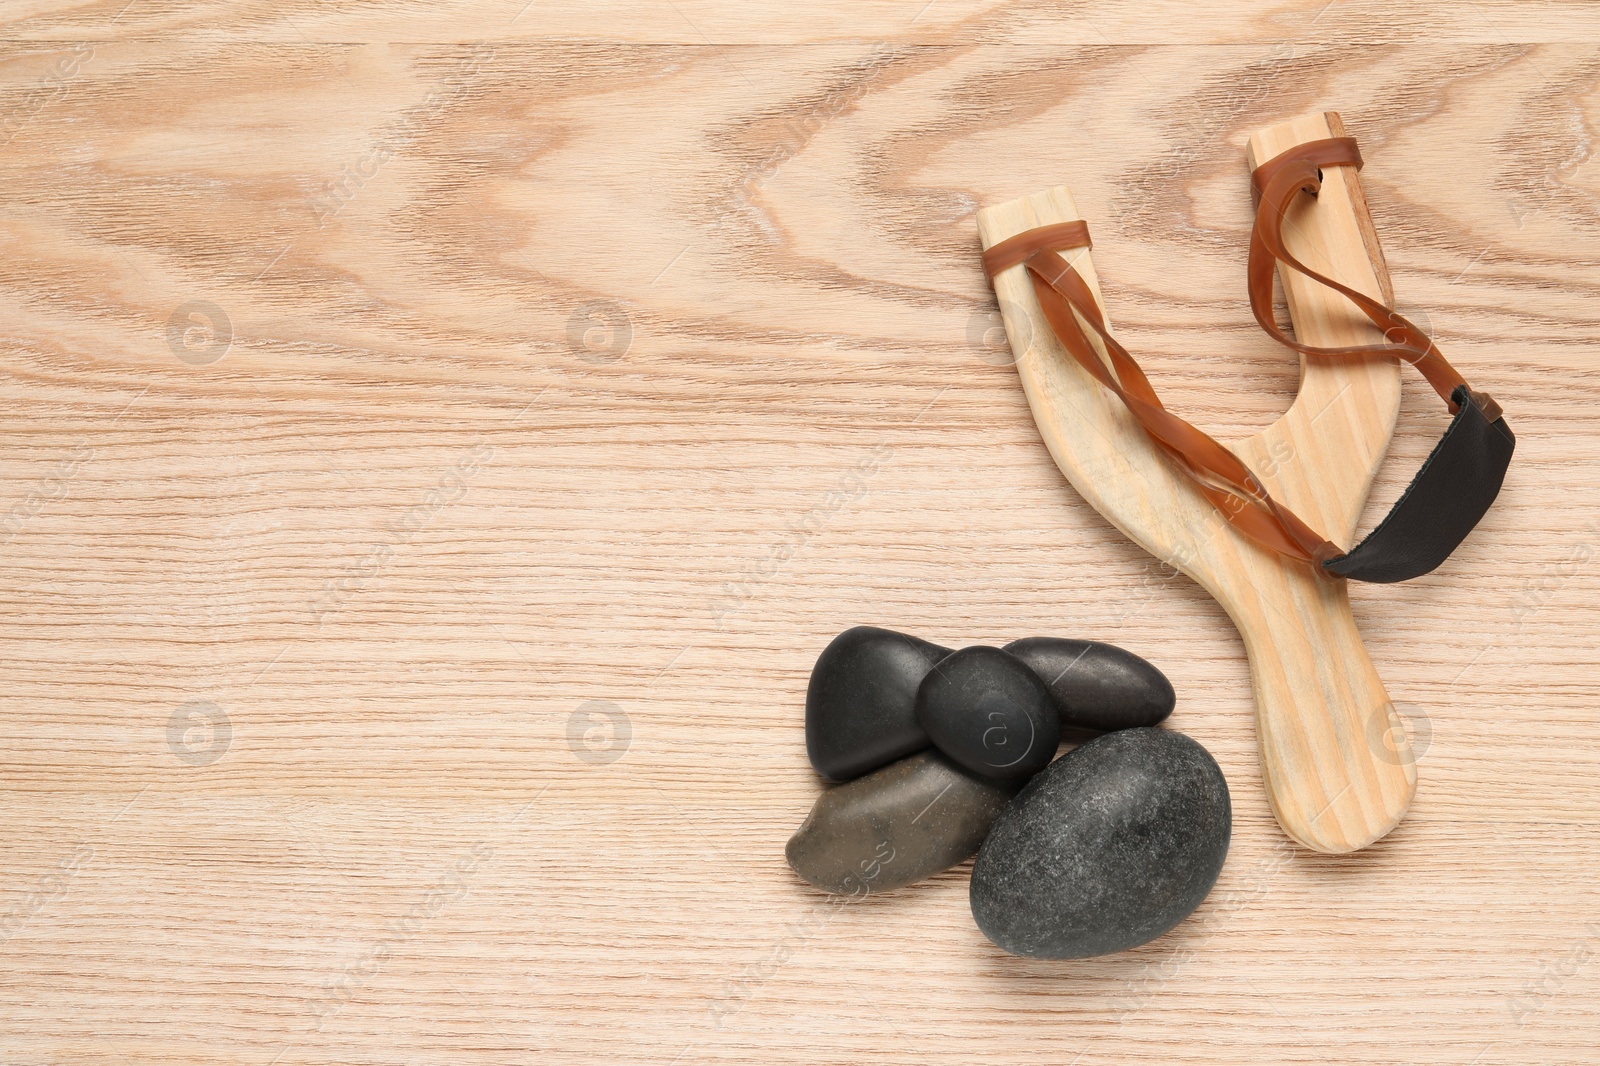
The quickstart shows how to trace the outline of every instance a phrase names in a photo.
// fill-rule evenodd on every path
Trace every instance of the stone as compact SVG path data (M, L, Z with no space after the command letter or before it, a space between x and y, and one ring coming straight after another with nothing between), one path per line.
M1063 729L1102 732L1157 725L1171 713L1176 702L1173 687L1164 675L1145 659L1114 645L1093 641L1031 636L1008 644L1003 649L1028 665L1047 686L1056 705Z
M969 900L976 924L993 943L1012 954L1049 959L1086 958L1125 950L1153 940L1177 925L1202 902L1222 869L1231 836L1231 808L1226 782L1214 759L1200 744L1179 733L1150 727L1110 732L1072 750L1029 781L995 821L974 863Z
M860 896L902 887L960 864L978 850L990 825L1014 791L969 774L932 748L898 761L871 774L826 790L817 800L804 823L786 845L788 863L804 880L826 892Z
M987 777L1019 782L1042 770L1054 758L1060 739L1059 717L1048 688L1026 664L997 648L978 646L961 649L940 660L923 680L916 697L916 719L938 749L968 770Z
M869 626L857 626L838 635L819 656L811 676L806 699L806 742L809 759L818 773L834 781L848 781L929 746L932 742L917 722L914 709L916 693L926 673L951 650L905 634Z

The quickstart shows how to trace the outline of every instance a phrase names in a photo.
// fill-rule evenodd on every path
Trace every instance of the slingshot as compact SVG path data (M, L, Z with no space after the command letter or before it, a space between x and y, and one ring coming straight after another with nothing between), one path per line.
M1248 148L1259 204L1250 252L1250 297L1257 320L1268 333L1301 354L1301 388L1289 410L1269 428L1227 449L1165 408L1136 362L1110 335L1088 249L1088 232L1064 186L985 209L977 217L985 255L1029 405L1054 461L1084 499L1140 546L1195 579L1222 605L1240 631L1250 663L1263 776L1274 812L1287 834L1310 849L1336 853L1354 851L1382 837L1402 819L1416 786L1414 760L1405 731L1366 652L1351 614L1345 577L1392 582L1428 572L1445 559L1495 499L1515 442L1495 403L1466 385L1422 330L1396 313L1386 268L1356 174L1361 159L1336 113L1304 117L1255 133ZM1356 548L1344 552L1399 415L1401 360L1418 367L1455 415L1445 436L1390 515ZM1273 265L1278 266L1295 334L1279 332L1271 313Z

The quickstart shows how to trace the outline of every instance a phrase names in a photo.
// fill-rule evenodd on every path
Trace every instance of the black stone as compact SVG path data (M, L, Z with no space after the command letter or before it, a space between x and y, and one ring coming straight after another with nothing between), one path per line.
M1178 924L1202 902L1222 869L1231 834L1231 807L1225 778L1208 752L1191 738L1168 730L1141 728L1108 733L1074 749L1034 777L996 819L973 867L969 899L976 924L992 942L1012 954L1051 959L1084 958L1125 950L1154 939Z
M955 866L974 854L1013 790L969 774L932 749L901 759L871 774L825 791L785 849L789 865L810 884L832 893L860 896L904 886Z
M1028 665L1049 688L1064 728L1100 732L1155 725L1165 719L1175 707L1175 692L1166 677L1145 659L1116 646L1093 641L1031 636L1006 645L1004 650Z
M1050 693L1039 677L1022 662L998 648L979 646L962 649L940 660L923 680L916 697L917 721L940 750L972 772L1002 780L1022 781L1043 769L1054 757L1060 738L1059 718Z
M858 626L842 633L820 654L812 673L806 699L806 740L809 759L819 774L838 782L852 779L927 747L932 743L915 719L914 704L919 685L934 663L950 654L950 650L907 635L876 627Z

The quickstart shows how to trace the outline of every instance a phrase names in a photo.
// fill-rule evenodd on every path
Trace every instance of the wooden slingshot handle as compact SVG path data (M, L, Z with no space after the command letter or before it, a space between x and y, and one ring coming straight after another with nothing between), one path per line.
M1136 543L1197 581L1225 608L1244 640L1252 675L1261 763L1272 810L1289 836L1311 849L1333 853L1352 852L1384 836L1403 817L1415 788L1415 767L1405 731L1361 642L1350 609L1346 583L1264 549L1238 535L1140 428L1125 406L1072 359L1052 333L1021 265L995 275L995 289L1029 405L1052 457L1079 494ZM1400 399L1400 368L1393 356L1303 357L1300 390L1291 407L1272 427L1230 446L1277 498L1346 550L1352 545L1358 516L1395 425ZM1284 231L1291 252L1308 265L1392 306L1388 275L1354 169L1330 166L1317 199L1306 196L1287 215ZM1327 347L1382 343L1378 331L1340 294L1280 268L1295 335L1309 344ZM978 224L984 248L1029 229L1080 218L1066 187L1059 187L979 211ZM1301 143L1346 135L1337 113L1310 115L1258 132L1250 140L1251 167ZM1087 283L1105 312L1088 249L1061 252Z

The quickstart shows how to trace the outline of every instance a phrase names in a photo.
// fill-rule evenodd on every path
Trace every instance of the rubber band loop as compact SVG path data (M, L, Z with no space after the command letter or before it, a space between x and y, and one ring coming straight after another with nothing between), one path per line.
M1445 559L1476 524L1497 495L1515 443L1498 404L1470 388L1424 331L1383 303L1307 267L1287 251L1281 233L1284 216L1295 196L1320 192L1323 167L1363 165L1355 139L1342 137L1304 143L1264 163L1252 174L1252 186L1259 198L1248 258L1248 290L1253 313L1262 329L1287 347L1311 357L1392 354L1418 368L1456 417L1412 484L1381 524L1348 554L1271 496L1245 463L1211 436L1166 409L1138 363L1109 331L1090 287L1059 252L1091 246L1087 223L1079 220L1035 228L997 243L982 255L989 279L1014 266L1025 266L1041 309L1057 339L1079 365L1120 400L1142 428L1237 531L1268 550L1313 564L1319 574L1371 581L1397 581L1429 572ZM1329 348L1302 344L1276 326L1272 311L1272 277L1279 262L1348 298L1392 343ZM1093 348L1091 333L1103 344L1105 359Z

